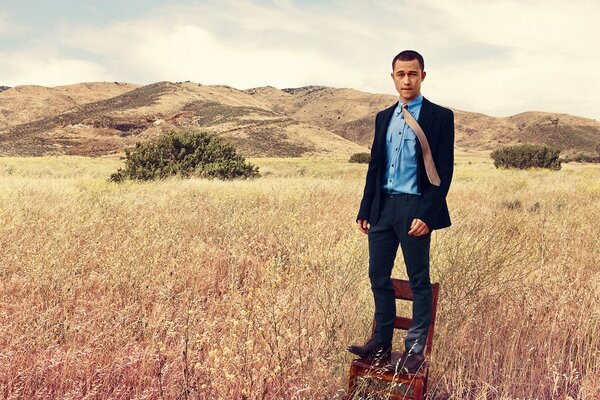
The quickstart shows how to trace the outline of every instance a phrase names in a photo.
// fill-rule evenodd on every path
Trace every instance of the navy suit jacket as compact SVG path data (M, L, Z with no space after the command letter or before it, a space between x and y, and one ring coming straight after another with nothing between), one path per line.
M421 108L418 121L428 140L432 154L441 182L439 187L432 185L427 177L420 145L417 140L417 157L418 161L417 178L419 191L422 195L421 204L414 218L420 219L426 223L431 230L443 228L450 226L451 222L446 201L446 197L452 180L454 161L454 116L451 110L435 104L424 98ZM384 172L386 165L386 137L387 129L393 113L398 103L378 113L376 117L374 137L363 196L358 213L357 220L366 219L372 225L377 223L381 204Z

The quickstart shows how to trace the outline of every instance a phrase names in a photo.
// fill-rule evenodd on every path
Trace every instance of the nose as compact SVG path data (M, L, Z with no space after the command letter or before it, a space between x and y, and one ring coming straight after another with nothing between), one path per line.
M410 84L410 80L408 75L405 75L402 79L402 84L404 85L408 85Z

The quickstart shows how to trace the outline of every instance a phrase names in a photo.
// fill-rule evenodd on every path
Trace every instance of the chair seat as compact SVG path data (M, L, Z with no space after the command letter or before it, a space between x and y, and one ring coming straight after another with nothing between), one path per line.
M376 376L380 379L383 379L390 382L394 380L398 381L399 380L404 381L403 377L405 377L407 382L417 379L424 379L427 374L428 363L426 359L422 366L416 373L410 374L400 373L387 370L385 366L392 363L397 363L403 353L401 352L393 351L390 359L385 361L369 358L357 358L352 361L352 365L365 371L370 375Z

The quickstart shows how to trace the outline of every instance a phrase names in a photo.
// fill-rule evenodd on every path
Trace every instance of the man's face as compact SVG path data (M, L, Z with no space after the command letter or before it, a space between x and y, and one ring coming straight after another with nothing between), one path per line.
M406 61L396 60L393 71L391 75L394 81L395 87L399 94L402 101L406 103L419 95L420 93L421 82L425 79L426 73L421 70L418 60L414 60Z

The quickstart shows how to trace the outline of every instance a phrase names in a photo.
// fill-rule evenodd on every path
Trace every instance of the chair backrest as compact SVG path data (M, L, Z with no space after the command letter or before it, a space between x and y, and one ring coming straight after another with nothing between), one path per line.
M432 311L431 322L428 331L427 341L425 349L425 355L429 356L431 352L436 316L440 283L432 283ZM391 278L394 287L395 297L397 299L413 301L413 293L410 287L409 281L395 278ZM409 329L412 319L407 317L397 315L394 324L394 328L407 331ZM373 334L375 327L375 320L373 323Z

